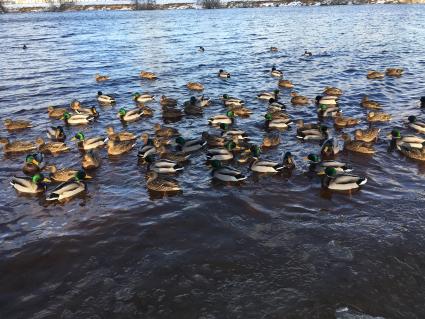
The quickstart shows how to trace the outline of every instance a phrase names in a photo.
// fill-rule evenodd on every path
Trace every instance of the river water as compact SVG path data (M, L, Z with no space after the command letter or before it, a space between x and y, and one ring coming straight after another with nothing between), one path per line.
M282 69L301 94L314 98L326 86L337 86L345 92L340 101L345 115L363 118L360 128L366 128L365 110L358 105L364 93L383 103L385 111L393 115L392 122L378 125L382 130L374 157L342 153L340 159L351 163L357 173L369 179L361 191L348 195L323 192L319 180L306 174L307 164L301 157L319 150L319 145L297 142L294 129L281 133L282 143L278 148L264 153L263 158L279 160L282 153L291 150L298 166L291 176L250 176L243 185L233 186L212 182L203 151L197 153L177 178L184 191L179 196L154 198L146 191L146 167L137 164L137 149L117 159L111 159L102 150L102 166L88 184L88 195L63 204L49 205L41 198L19 196L9 184L11 175L21 175L23 156L2 157L0 165L0 318L334 318L342 313L336 309L347 307L372 316L388 318L425 318L425 222L424 165L387 150L388 142L384 137L394 126L408 132L403 123L408 115L424 116L418 105L425 81L425 6L377 6L299 7L202 11L88 12L9 14L0 16L0 116L32 120L34 127L24 132L9 134L2 126L1 135L14 139L34 139L45 134L46 126L61 123L47 118L47 105L67 105L75 97L87 105L96 105L101 115L95 124L83 130L89 135L102 135L107 124L123 129L115 115L119 107L133 107L130 94L136 91L175 97L182 103L191 96L185 85L188 81L201 81L213 102L202 118L186 117L170 126L177 127L186 138L197 137L207 128L207 117L225 112L217 96L226 93L243 98L255 114L245 119L237 118L237 126L247 131L254 142L260 143L263 135L264 104L255 98L258 92L276 89L276 81L268 74L272 64ZM365 80L368 69L384 70L387 66L405 68L404 77L373 81ZM137 133L151 131L154 123L162 121L159 103L154 103L155 116L130 125L125 129ZM307 122L318 121L314 106L289 107L288 112L293 119L303 118ZM74 151L47 160L61 167L79 166L80 156L72 143ZM117 105L111 108L98 106L95 99L98 90L116 95ZM143 69L157 72L161 78L154 82L141 81L137 74ZM98 85L94 80L94 73L106 73L113 79ZM220 69L231 71L232 78L222 81L215 74ZM310 59L302 57L305 48L315 53ZM67 135L72 136L79 128L66 128ZM284 92L281 100L289 104L289 94ZM276 54L268 50L272 45L280 48ZM206 47L204 54L197 51L199 45Z

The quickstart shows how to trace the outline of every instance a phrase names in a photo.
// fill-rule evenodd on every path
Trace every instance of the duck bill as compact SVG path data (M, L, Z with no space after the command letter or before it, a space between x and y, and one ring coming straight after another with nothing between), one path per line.
M39 162L37 160L33 159L32 162L34 164L38 166L39 166Z
M51 183L51 180L47 178L44 178L43 181L45 183Z
M71 141L76 141L78 139L75 137L73 137L72 136Z
M92 179L94 178L90 175L87 175L86 173L85 178L86 179Z

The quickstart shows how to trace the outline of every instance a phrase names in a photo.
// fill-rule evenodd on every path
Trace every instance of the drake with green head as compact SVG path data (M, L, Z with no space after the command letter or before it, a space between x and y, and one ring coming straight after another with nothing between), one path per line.
M65 124L68 125L86 125L91 123L94 122L95 118L91 115L85 114L74 114L72 115L68 112L64 112L63 117L60 119L64 120Z
M38 173L31 177L17 177L15 176L11 178L10 184L18 191L22 193L30 194L34 194L41 193L45 191L47 187L45 183L51 182L50 181L50 180L46 178L45 178L43 174Z
M102 147L105 146L105 140L103 137L99 137L89 138L87 140L83 132L78 132L71 140L75 141L75 140L79 141L77 143L79 149L82 150L89 150Z
M86 177L86 173L83 170L77 171L73 179L63 183L56 187L46 198L47 201L60 201L72 198L86 191L87 187L84 181L83 181Z
M283 117L273 118L273 114L269 113L268 113L264 116L265 118L265 128L268 129L274 129L283 130L287 129L292 122L289 118Z
M208 119L208 124L211 125L216 126L220 126L221 123L226 124L233 124L234 122L234 117L235 115L233 111L227 111L225 115L217 115L212 117Z
M139 103L146 103L150 102L155 101L155 97L152 95L145 93L146 94L141 94L138 92L134 93L132 95L133 100Z
M128 111L124 108L120 108L117 114L117 117L123 122L129 123L130 122L134 122L140 120L141 118L144 114L144 110L139 108L133 109Z
M247 177L240 172L242 171L237 170L237 169L230 166L223 166L220 160L214 160L210 162L210 163L212 167L213 168L211 173L214 179L216 179L225 182L240 182L246 179Z
M425 142L425 138L419 137L421 136L409 135L401 135L401 132L397 129L393 129L389 135L386 136L391 139L390 146L392 148L396 148L401 151L401 147L404 146L410 148L414 148L422 150L424 148Z
M322 179L322 187L335 191L351 191L359 189L363 185L367 183L367 178L349 174L343 173L338 174L337 170L333 167L328 167L324 170L325 174Z
M65 141L66 137L65 133L62 126L58 126L56 127L48 127L47 130L47 135L51 140L56 141L62 142Z
M177 144L177 150L182 152L185 153L190 153L198 151L206 145L206 140L205 142L202 138L198 139L187 140L185 139L181 136L180 136L175 139L175 143Z
M418 121L417 117L412 115L408 117L408 127L411 128L420 133L425 133L425 122L419 121Z
M34 175L38 173L43 169L45 165L43 161L44 161L44 156L43 154L39 152L39 153L30 154L26 156L25 161L23 168L23 172L27 175L33 176Z
M209 149L207 153L207 160L211 161L215 160L222 161L228 161L234 158L233 150L234 150L236 146L236 143L232 141L229 141L224 144L224 147L218 148Z
M325 173L325 169L330 167L335 169L337 173L341 173L348 172L352 171L351 167L345 163L339 161L333 160L322 160L319 155L313 154L309 154L305 159L309 161L310 164L309 169L310 171L314 171L319 175L324 175Z

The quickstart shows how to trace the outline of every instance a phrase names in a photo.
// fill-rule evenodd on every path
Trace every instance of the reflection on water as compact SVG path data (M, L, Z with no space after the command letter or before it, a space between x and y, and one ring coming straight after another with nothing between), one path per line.
M332 318L343 314L334 311L344 307L387 318L424 318L424 245L423 188L425 165L405 158L396 152L387 152L388 142L382 138L376 145L377 154L372 157L343 153L339 159L351 163L356 173L367 176L369 182L361 191L346 195L322 191L319 178L308 173L308 164L301 158L319 150L319 145L297 141L293 128L281 134L282 144L263 153L265 159L280 160L286 150L294 155L297 169L291 173L272 176L249 175L248 179L239 185L231 186L213 181L202 151L192 156L183 173L175 176L184 190L180 195L163 197L146 191L146 166L137 163L137 149L121 157L114 158L101 151L102 166L88 183L88 194L64 204L47 204L44 199L18 195L9 185L9 177L21 171L23 156L2 157L0 167L0 273L0 314L2 318L244 318ZM184 85L191 80L205 84L205 93L214 101L201 118L185 116L170 124L188 138L200 136L210 116L224 112L218 96L226 93L242 98L255 113L248 118L236 118L236 126L245 129L253 142L260 144L263 138L264 104L254 97L261 91L272 91L277 85L268 72L273 64L282 69L300 94L313 98L327 86L337 86L345 92L340 101L345 115L364 119L367 112L358 105L364 94L380 102L393 117L393 122L380 125L384 137L394 126L405 130L404 121L408 115L423 116L417 102L423 91L424 8L420 6L387 6L324 7L216 10L211 11L89 12L34 14L10 14L0 16L1 39L0 116L29 119L36 125L28 131L10 134L3 130L1 134L13 140L19 138L32 139L44 134L46 126L60 123L47 119L47 105L66 105L75 97L88 106L96 105L96 92L113 93L118 100L114 107L97 106L101 115L96 123L86 128L65 128L68 138L81 129L89 136L105 135L105 125L112 124L116 130L124 128L115 115L120 107L132 108L131 92L149 92L159 98L162 94L179 99L179 106L192 95ZM292 118L317 121L314 106L291 107L289 91L284 91L282 97ZM366 70L393 67L405 68L404 77L372 81L365 80ZM152 130L153 124L162 120L159 104L154 102L154 117L127 125L126 129L138 134ZM69 141L75 151L47 159L59 167L79 167L80 155ZM151 82L137 77L141 69L159 73L159 79ZM96 73L108 74L112 80L100 84L93 81ZM220 68L231 72L232 78L223 81L215 75ZM302 57L305 48L314 52L311 58ZM280 48L274 54L268 50L272 45ZM248 166L241 166L242 174L248 174ZM206 52L196 51L201 44ZM338 137L342 131L331 131ZM364 120L359 127L368 127Z

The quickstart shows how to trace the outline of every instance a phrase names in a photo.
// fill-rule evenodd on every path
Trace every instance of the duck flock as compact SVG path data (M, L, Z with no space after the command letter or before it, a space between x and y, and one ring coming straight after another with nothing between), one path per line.
M88 125L98 125L97 117L102 116L95 107L85 107L77 100L73 100L68 107L48 107L47 116L53 121L63 121L63 125L48 127L46 132L49 142L40 137L35 142L22 140L11 141L5 137L0 139L5 154L23 153L23 173L27 176L13 176L9 183L19 192L29 194L46 194L47 201L64 201L87 191L87 180L92 179L91 173L100 167L99 153L105 149L110 157L118 157L138 147L138 163L147 167L146 186L150 191L164 193L181 192L181 186L171 175L184 171L185 167L191 164L189 159L195 153L205 152L207 166L211 173L212 178L230 184L242 184L249 174L271 175L285 172L289 173L297 167L291 152L284 152L281 161L270 161L261 157L267 149L278 147L281 142L281 135L293 125L297 128L286 134L286 138L311 143L319 143L321 147L319 154L309 154L304 159L309 162L309 170L320 176L322 187L335 191L350 191L358 189L367 182L367 177L353 174L350 164L338 160L338 155L342 150L370 156L375 153L374 145L381 133L377 123L391 121L391 115L383 112L380 103L364 96L359 106L368 110L366 121L370 124L368 129L355 129L353 136L343 132L342 137L344 146L340 148L338 138L330 135L328 127L322 124L322 119L330 118L337 129L357 126L361 119L344 116L339 101L343 91L335 87L327 87L313 99L297 94L291 81L285 78L282 71L273 66L270 71L270 78L278 81L274 92L259 92L255 97L264 102L264 118L261 124L265 133L261 145L253 143L253 139L234 118L251 116L252 112L239 97L223 94L216 98L223 106L222 112L207 119L203 119L204 109L209 107L213 99L201 95L205 85L195 82L187 82L187 87L194 95L180 105L176 98L166 96L156 97L148 93L135 93L131 96L136 106L131 109L122 108L115 110L117 121L138 127L136 123L154 115L153 102L159 100L163 121L179 120L185 117L199 117L206 127L201 136L189 138L179 133L178 128L155 124L151 132L138 135L127 131L116 132L112 126L105 127L106 136L87 136L81 131L70 137L65 136L64 126L74 126L78 128ZM391 141L389 146L407 157L419 161L425 161L425 139L420 135L403 135L395 128L388 136ZM301 119L292 119L289 110L279 97L287 90L291 97L290 103L295 107L302 107L314 102L319 120L314 123L306 123ZM77 147L73 150L81 152L81 168L58 168L54 165L48 165L46 157L72 151L72 142L65 144L67 140L74 141ZM4 125L7 131L19 134L32 126L30 121L6 119ZM389 68L385 72L369 71L365 76L372 81L387 77L402 77L403 69ZM425 134L425 123L411 115L406 120L407 127L417 133ZM98 92L97 99L100 105L113 105L117 102L113 96ZM143 70L138 76L149 81L155 81L159 75ZM217 76L223 79L231 79L231 73L220 69ZM96 74L95 78L97 82L109 81L109 76ZM425 96L419 99L421 107L425 107ZM277 52L278 48L272 47L271 52ZM311 52L306 51L304 55L311 56Z

